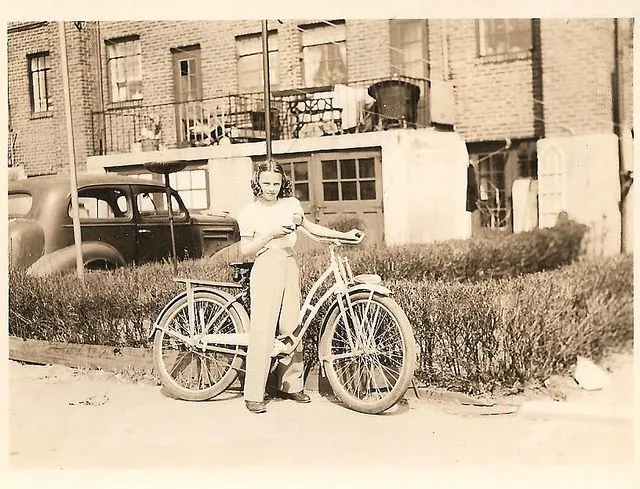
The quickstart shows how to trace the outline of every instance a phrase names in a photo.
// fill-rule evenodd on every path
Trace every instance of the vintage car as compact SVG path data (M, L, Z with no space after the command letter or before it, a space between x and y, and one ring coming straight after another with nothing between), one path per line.
M160 183L133 177L98 174L78 174L78 196L84 266L88 269L109 269L122 266L170 259L173 254L165 186ZM71 201L70 182L68 176L40 176L9 182L8 193L9 240L9 267L26 269L29 274L40 275L73 270L76 265ZM191 212L187 209L178 193L172 189L172 207L177 255L178 259L206 257L237 241L239 237L237 222L223 212L219 215Z

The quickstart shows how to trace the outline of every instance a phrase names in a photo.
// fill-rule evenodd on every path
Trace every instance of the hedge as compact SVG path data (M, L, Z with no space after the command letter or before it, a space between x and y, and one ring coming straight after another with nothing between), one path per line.
M596 354L627 341L632 331L631 257L620 257L610 260L582 260L577 264L563 267L578 258L584 228L571 222L556 227L516 234L495 233L475 239L434 244L345 249L355 272L376 272L381 274L412 321L421 349L419 376L427 382L462 390L487 389L538 378L567 368L578 354ZM164 304L182 288L173 281L173 268L167 263L86 274L84 288L73 274L35 278L18 271L9 271L9 334L25 338L120 346L148 346L147 335L149 327ZM230 269L223 258L180 262L178 276L215 280L230 280ZM327 259L326 249L300 253L304 291L308 289ZM305 340L305 355L309 362L315 354L315 337L312 330Z

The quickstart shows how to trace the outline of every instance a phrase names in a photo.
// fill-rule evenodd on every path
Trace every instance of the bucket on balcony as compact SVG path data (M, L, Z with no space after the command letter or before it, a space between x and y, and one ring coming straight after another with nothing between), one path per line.
M372 84L367 90L370 96L376 99L376 105L377 109L373 115L374 125L380 124L384 129L395 127L416 127L418 102L420 95L420 87L402 80L389 79Z

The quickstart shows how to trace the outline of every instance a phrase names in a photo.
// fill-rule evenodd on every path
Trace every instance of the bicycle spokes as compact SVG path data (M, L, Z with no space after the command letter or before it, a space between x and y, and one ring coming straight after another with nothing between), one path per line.
M397 383L401 374L404 360L402 345L403 340L397 322L394 317L381 303L369 300L362 300L352 304L352 307L341 314L332 339L330 361L338 377L349 393L358 399L377 398L382 399Z
M162 338L162 356L169 375L185 388L190 389L205 389L216 384L227 371L236 354L212 351L200 346L190 345L173 336L169 333ZM236 330L229 314L220 314L222 307L220 303L214 301L198 300L193 305L193 327L192 331L194 336L200 335L205 332L222 333L234 333ZM176 312L169 324L169 328L188 337L190 329L189 318L189 309L186 305Z

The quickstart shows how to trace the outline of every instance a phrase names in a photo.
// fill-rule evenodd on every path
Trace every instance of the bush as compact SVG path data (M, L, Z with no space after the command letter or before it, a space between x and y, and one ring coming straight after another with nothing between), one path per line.
M552 273L530 273L559 267L576 259L584 230L582 226L567 223L557 227L513 235L494 233L471 240L422 245L345 248L355 272L378 272L389 282L414 325L421 349L420 377L431 383L468 389L542 376L546 372L566 368L579 352L587 354L618 343L628 336L631 290L631 259L597 262L585 261ZM82 287L73 274L36 278L15 270L9 273L9 334L25 338L120 346L147 346L147 332L160 310L183 286L173 281L173 267L167 263L104 272L94 271L85 275L86 286ZM228 253L213 258L179 263L179 276L220 281L231 281ZM301 253L299 257L303 291L307 291L327 264L328 252L323 249ZM308 362L315 357L317 346L317 323L305 337L305 356ZM585 330L575 338L571 338L579 326ZM500 281L496 277L514 277Z
M584 260L559 270L534 274L522 277L476 283L398 281L392 285L399 303L405 309L414 328L420 351L418 377L429 384L475 392L543 380L553 373L566 373L575 362L578 354L598 360L608 349L627 346L633 338L633 323L632 258L626 255L614 258L595 260Z

